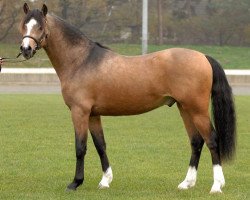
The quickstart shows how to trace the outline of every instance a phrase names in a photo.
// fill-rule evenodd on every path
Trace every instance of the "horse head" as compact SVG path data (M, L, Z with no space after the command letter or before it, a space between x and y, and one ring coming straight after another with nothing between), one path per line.
M46 5L44 3L41 10L37 9L31 11L27 3L25 3L23 7L23 8L25 15L22 20L20 24L20 32L23 36L22 43L20 47L21 52L23 56L27 59L28 59L32 58L35 54L37 50L46 46L48 34L47 21L46 17L48 10Z

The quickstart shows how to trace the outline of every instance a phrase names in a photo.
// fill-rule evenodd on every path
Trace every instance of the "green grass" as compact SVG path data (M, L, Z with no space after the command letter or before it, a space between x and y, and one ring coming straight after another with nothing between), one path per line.
M242 47L232 47L224 46L226 47L212 46L201 46L187 45L181 46L165 45L159 46L153 45L149 45L149 52L153 52L161 50L168 48L177 47L181 47L188 48L200 51L206 54L210 55L219 60L225 69L250 69L250 48ZM52 66L46 54L43 50L40 50L35 57L28 61L21 63L6 63L4 67L52 67ZM115 51L125 55L141 55L141 45L135 44L110 44L109 47ZM19 45L4 44L0 44L0 57L15 57L19 52Z
M113 169L114 179L109 190L98 190L97 187L102 175L100 162L90 136L88 142L88 151L86 156L85 183L75 192L65 192L66 185L73 179L75 165L74 134L69 112L64 104L61 95L0 95L0 109L1 113L0 132L0 199L37 199L82 199L116 199L123 200L132 199L136 200L145 199L236 199L250 199L250 173L249 169L250 163L250 148L249 144L250 138L249 116L250 110L250 96L236 97L236 102L238 117L238 145L237 158L233 163L224 165L224 172L226 180L226 186L223 190L223 194L209 195L213 180L212 173L211 158L206 147L202 154L196 187L186 191L178 191L177 186L185 177L190 155L190 148L184 128L176 106L171 108L163 107L143 115L127 117L104 117L103 122L108 150L108 155Z

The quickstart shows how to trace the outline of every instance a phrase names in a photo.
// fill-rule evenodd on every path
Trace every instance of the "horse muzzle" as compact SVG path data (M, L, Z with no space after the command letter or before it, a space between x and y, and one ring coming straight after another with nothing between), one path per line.
M22 54L24 58L28 60L29 59L33 57L35 55L36 51L34 48L33 50L31 46L25 47L21 46L20 49Z

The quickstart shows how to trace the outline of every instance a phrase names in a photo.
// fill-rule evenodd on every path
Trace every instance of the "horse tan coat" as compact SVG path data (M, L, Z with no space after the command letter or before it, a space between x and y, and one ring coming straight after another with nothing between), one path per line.
M220 192L225 182L221 166L221 158L231 158L235 145L235 124L234 107L231 90L223 70L216 60L197 51L179 48L173 48L141 56L125 56L118 54L87 38L83 33L56 16L47 14L47 6L43 5L42 10L29 10L28 4L24 4L25 16L20 25L20 31L24 37L21 49L23 56L28 59L34 56L35 52L41 48L45 50L61 82L62 94L65 102L70 109L75 130L76 146L76 172L73 182L67 187L74 190L84 181L84 157L86 153L86 143L89 129L101 160L103 175L99 187L109 187L113 176L106 152L106 146L103 133L100 116L105 115L115 116L120 115L131 115L144 113L164 105L172 106L176 102L179 109L189 136L192 150L189 169L186 178L178 187L184 189L195 186L198 165L203 144L206 143L211 153L214 173L214 183L210 192ZM208 109L211 97L213 109L215 130L211 122Z

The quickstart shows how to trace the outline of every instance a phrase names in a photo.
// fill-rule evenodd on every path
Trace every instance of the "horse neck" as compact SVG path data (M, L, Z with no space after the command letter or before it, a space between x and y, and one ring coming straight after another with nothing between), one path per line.
M88 48L91 42L91 41L82 35L77 35L74 37L79 37L77 40L77 44L72 42L67 39L73 36L70 36L66 38L64 34L71 34L69 30L68 33L65 33L67 23L63 21L58 18L54 17L55 16L48 15L48 19L49 35L47 41L47 46L44 48L61 82L65 80L66 77L69 77L70 73L75 72L77 67L83 62L85 58L88 53Z

